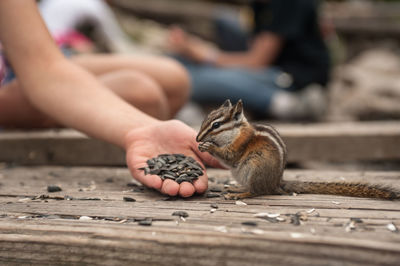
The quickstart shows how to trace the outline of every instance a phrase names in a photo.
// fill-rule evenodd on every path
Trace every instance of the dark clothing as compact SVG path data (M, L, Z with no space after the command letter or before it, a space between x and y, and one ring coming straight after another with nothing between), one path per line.
M325 86L329 78L330 62L328 50L322 38L318 22L317 8L318 4L316 0L271 0L269 1L255 1L252 5L254 16L254 36L263 32L272 32L283 38L283 46L279 55L273 64L279 67L284 71L292 75L294 82L294 88L300 89L312 83L318 83Z
M241 98L244 102L247 109L260 116L269 115L272 101L277 93L285 91L290 92L301 89L310 84L315 83L325 85L328 79L329 63L328 53L319 31L316 4L313 0L271 0L262 2L258 1L253 3L255 24L254 32L244 32L236 18L233 19L221 13L215 20L217 43L222 51L245 51L249 49L248 45L252 37L265 31L272 32L283 38L283 46L276 60L272 66L266 66L256 69L242 66L218 67L212 64L198 63L185 58L178 58L184 65L190 74L192 83L192 92L191 99L200 103L214 103L219 104L228 98L235 102ZM289 74L294 82L291 84Z
M245 104L246 109L262 117L268 114L270 103L274 95L280 91L291 91L295 88L289 84L286 86L279 82L285 74L277 67L264 67L257 69L243 67L239 66L235 67L217 67L213 64L197 63L191 60L181 56L175 56L187 69L191 77L192 90L191 99L198 103L207 104L219 104L227 99L236 102L241 98ZM241 29L239 21L238 20L222 15L215 18L216 36L218 36L217 43L222 50L227 51L244 51L248 50L249 34Z

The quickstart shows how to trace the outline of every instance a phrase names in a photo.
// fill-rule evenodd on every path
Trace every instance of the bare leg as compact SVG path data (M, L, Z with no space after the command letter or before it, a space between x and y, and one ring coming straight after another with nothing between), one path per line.
M163 120L171 118L170 115L170 110L167 98L164 92L158 84L151 78L143 73L131 70L125 70L123 69L103 74L98 77L101 82L124 100L146 113L152 116Z
M110 55L80 55L72 58L71 60L96 75L101 75L111 71L121 70L122 69L135 71L144 73L155 80L163 90L168 100L170 108L171 116L174 116L179 109L185 104L189 96L189 88L190 84L189 77L185 69L180 64L173 60L168 58L158 56L154 56Z
M146 113L160 119L165 119L169 118L169 108L167 99L164 93L155 81L143 74L138 72L126 70L120 70L100 75L98 78L105 86L113 91L123 99L136 107ZM25 96L20 88L17 79L0 88L0 126L4 127L29 128L40 128L61 127L55 120L44 114L31 104ZM108 108L106 107L98 107L101 108Z
M58 127L57 123L52 119L45 115L33 106L27 99L23 94L21 89L19 87L18 82L15 80L0 88L0 126L3 127L31 128Z

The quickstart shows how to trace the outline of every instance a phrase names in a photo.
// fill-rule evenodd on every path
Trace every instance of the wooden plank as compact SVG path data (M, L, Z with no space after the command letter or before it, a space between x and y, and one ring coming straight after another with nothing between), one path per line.
M68 263L75 262L86 263L107 264L114 260L113 264L133 262L150 263L156 263L160 265L186 265L190 263L196 265L220 265L224 263L228 265L289 265L334 265L340 263L364 265L386 265L395 264L399 254L398 248L378 242L380 246L367 241L360 245L357 241L347 240L339 237L328 240L299 233L299 238L290 238L287 233L258 236L239 234L226 234L214 232L199 232L188 239L184 239L190 232L183 230L158 230L153 235L154 229L141 228L121 225L112 227L94 228L86 223L77 223L73 231L68 227L50 223L50 226L36 226L26 222L20 228L18 234L0 234L0 245L4 247L7 243L7 248L2 255L8 259L12 258L18 262L26 262L34 254L33 262L48 262L52 261ZM14 228L11 222L0 227L1 232L8 231Z
M400 160L400 122L364 122L362 123L328 123L304 125L276 125L282 136L287 144L289 152L289 162L302 162L311 160L322 161L342 161L373 160L379 161L388 160ZM87 165L120 166L125 165L125 156L123 151L119 148L101 141L89 138L78 132L67 130L20 132L0 132L0 161L25 165L74 165L78 166Z
M117 165L125 165L125 155L123 150L115 146L96 139L91 139L80 133L72 130L57 130L53 131L12 132L0 132L0 161L26 165L42 165L46 164L50 165L54 164L69 165L104 165L108 166Z
M138 186L126 186L131 179L127 168L49 167L17 167L0 169L0 261L4 264L17 265L28 264L52 265L57 264L80 265L84 264L103 265L137 264L156 265L352 265L394 265L400 260L400 234L391 232L386 227L389 222L400 226L400 206L397 202L321 195L267 196L243 200L248 204L244 206L219 198L208 198L202 195L186 199L164 200L168 198L152 190L143 190ZM285 175L285 179L330 180L349 180L382 181L400 188L400 172L333 172L288 170ZM228 171L210 169L210 188L217 187L231 180ZM285 221L275 223L255 217L260 212L278 213ZM291 223L291 216L300 212L306 217L298 227ZM46 193L46 184L56 184L62 187L62 192ZM137 220L150 217L154 220L150 227L139 226ZM190 215L184 220L170 214L177 210L185 211ZM348 229L350 218L362 219L362 223L356 223L354 229ZM137 202L123 202L123 195L135 198ZM210 213L210 203L218 203L218 210ZM246 220L258 223L256 227L242 225ZM50 198L27 198L47 194ZM87 216L89 220L78 220L82 216ZM89 200L97 197L101 200ZM70 200L63 198L68 195Z
M363 123L326 123L306 125L287 125L277 126L288 147L289 155L288 160L293 162L298 161L316 160L339 161L372 160L392 160L400 158L400 150L395 147L400 147L400 123L396 122L367 122Z

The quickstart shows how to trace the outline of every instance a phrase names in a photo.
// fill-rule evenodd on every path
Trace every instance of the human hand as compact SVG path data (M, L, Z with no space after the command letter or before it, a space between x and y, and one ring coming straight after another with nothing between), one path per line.
M168 49L172 52L185 56L197 62L209 62L214 61L217 54L216 49L207 43L186 33L184 30L174 25L169 31L167 42Z
M168 121L158 122L148 126L130 131L127 136L126 141L127 164L133 177L148 187L154 188L165 194L172 196L179 195L183 197L188 197L196 193L204 193L208 186L208 177L206 172L196 180L192 184L188 182L183 182L179 184L172 180L168 179L162 181L160 177L156 175L146 175L139 168L146 166L146 161L151 158L156 157L160 154L171 153L181 153L192 157L196 160L204 167L204 163L209 165L218 167L219 165L217 161L207 153L202 153L197 149L198 144L195 140L196 136L195 130L181 122L176 120L170 120Z
M169 30L167 37L167 49L174 53L184 55L186 54L188 49L189 43L188 37L185 31L179 27L175 26L172 26Z

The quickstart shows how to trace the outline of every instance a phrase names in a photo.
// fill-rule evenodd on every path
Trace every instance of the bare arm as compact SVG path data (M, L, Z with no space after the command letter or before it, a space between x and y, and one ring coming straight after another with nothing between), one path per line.
M174 28L170 31L169 40L170 49L180 54L188 57L197 62L208 62L212 61L215 65L224 67L235 66L243 66L251 68L258 68L270 65L275 59L279 53L283 42L282 38L274 33L266 32L262 33L255 37L249 50L244 52L224 52L211 47L201 40L188 35L184 31L179 28Z
M146 164L146 160L162 153L183 153L196 159L200 162L207 162L216 166L211 157L198 151L195 139L196 132L191 128L178 121L169 121L161 122L143 113L119 98L109 90L105 89L90 73L65 59L53 42L39 14L34 0L0 0L0 38L9 59L16 73L24 94L28 97L30 102L43 112L52 117L64 125L78 129L90 135L126 148L128 166L133 176L146 185L169 195L179 195L187 197L195 193L203 193L207 188L207 174L202 176L192 184L185 182L178 184L171 180L162 181L158 176L146 176L138 168Z
M9 59L17 75L24 92L31 102L39 109L64 125L73 127L95 137L105 140L123 147L125 137L129 130L148 124L157 122L157 121L134 108L101 85L94 77L83 69L66 60L54 43L43 22L37 9L35 1L31 0L1 0L0 5L0 38Z
M256 68L263 67L270 65L274 61L280 50L282 41L280 37L275 34L271 33L262 33L255 38L249 50L245 52L231 52L229 53L220 51L216 51L215 64L219 66L244 66L252 68Z

